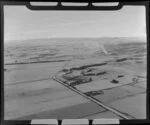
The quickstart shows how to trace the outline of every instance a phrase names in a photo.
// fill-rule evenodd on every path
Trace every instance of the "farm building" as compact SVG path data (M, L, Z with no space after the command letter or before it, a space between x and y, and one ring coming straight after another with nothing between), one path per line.
M76 78L74 78L76 79L71 82L70 81L70 85L74 86L75 85L83 84L84 83L91 82L92 80L92 78L88 76L80 76Z
M106 74L106 71L102 71L98 69L88 69L84 71L81 73L85 76L96 76Z

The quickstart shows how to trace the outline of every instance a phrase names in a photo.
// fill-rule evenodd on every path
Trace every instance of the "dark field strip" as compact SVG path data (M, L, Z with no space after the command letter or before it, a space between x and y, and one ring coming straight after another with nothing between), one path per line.
M70 61L68 60L55 60L51 61L45 61L33 62L28 62L16 63L8 63L4 65L15 65L26 64L39 63L44 63L55 62L59 62Z
M117 59L116 62L120 62L128 60L126 59L128 58L123 58L121 59Z
M45 78L36 80L26 81L13 83L7 84L4 85L6 86L15 85L19 84L23 84L28 83L41 81L50 79L52 78L47 77L49 78Z

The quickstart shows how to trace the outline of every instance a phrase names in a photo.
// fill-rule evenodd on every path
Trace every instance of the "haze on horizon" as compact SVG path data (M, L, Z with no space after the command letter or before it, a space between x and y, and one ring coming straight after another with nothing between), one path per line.
M128 6L124 7L120 10L116 11L32 11L28 9L24 6L25 7L13 6L5 6L4 9L4 42L16 40L38 39L43 38L61 38L68 37L77 38L84 37L88 38L107 37L145 37L146 35L146 29L145 10L144 6L142 7L137 6L139 7Z

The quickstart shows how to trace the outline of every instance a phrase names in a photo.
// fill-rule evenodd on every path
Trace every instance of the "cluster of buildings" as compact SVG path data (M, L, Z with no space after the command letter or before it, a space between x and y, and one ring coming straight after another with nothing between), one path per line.
M92 76L96 76L103 75L107 73L106 71L102 71L98 69L94 68L87 68L83 70L76 70L72 71L74 70L68 71L70 70L64 70L66 69L62 70L66 73L62 76L65 80L67 80L66 84L67 83L69 85L73 86L86 83L91 82L93 80L92 77Z

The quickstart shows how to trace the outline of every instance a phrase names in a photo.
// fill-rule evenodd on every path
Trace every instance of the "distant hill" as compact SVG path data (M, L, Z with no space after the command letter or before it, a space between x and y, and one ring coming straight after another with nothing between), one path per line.
M82 42L80 41L89 42L96 42L105 43L103 44L107 43L111 43L126 42L146 42L146 38L144 37L108 37L92 38L71 38L67 37L69 38L65 37L67 38L46 38L36 39L20 40L10 40L6 42L3 43L6 44L13 44L11 43L15 44L13 43L18 44L26 43L28 44L32 43L41 44L48 43L46 44L53 43L55 42L56 43L64 42L62 43L66 42L64 43L71 42Z

